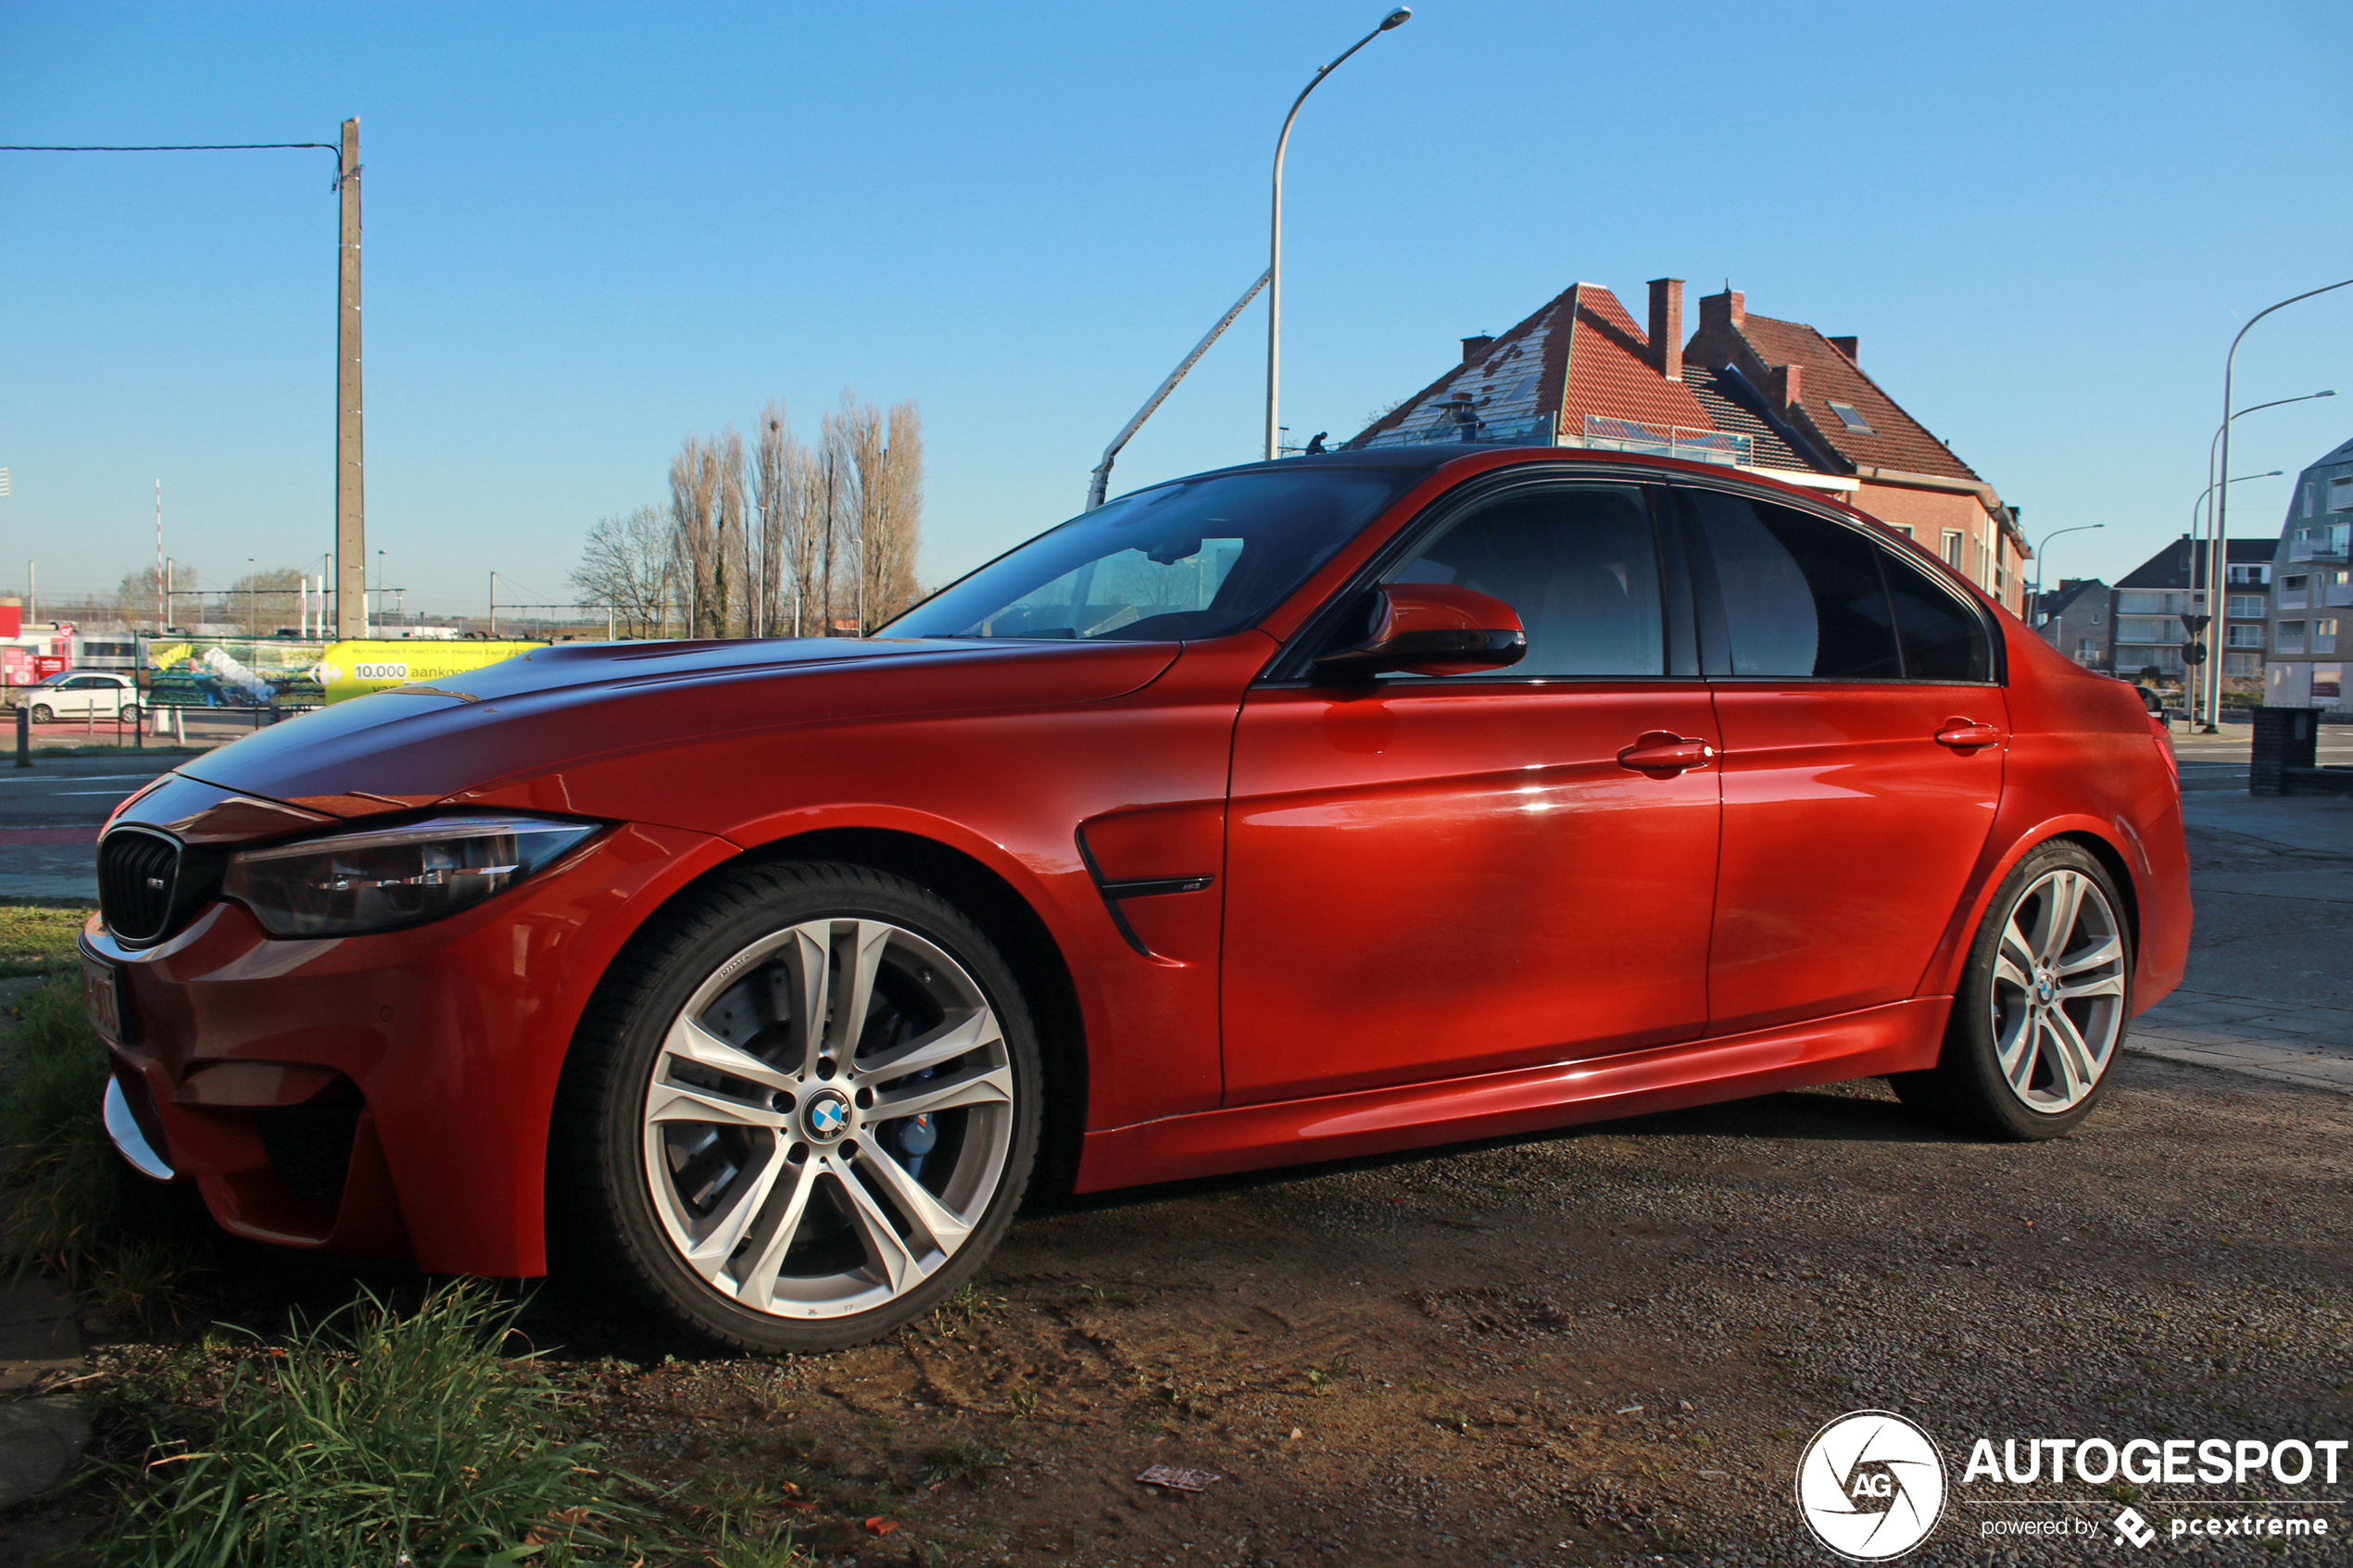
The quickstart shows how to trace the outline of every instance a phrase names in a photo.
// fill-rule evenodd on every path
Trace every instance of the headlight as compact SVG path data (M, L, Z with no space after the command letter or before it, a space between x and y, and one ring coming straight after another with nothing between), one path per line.
M230 860L221 892L246 904L271 935L282 937L341 936L393 930L436 921L479 903L552 863L600 830L596 824L526 817L452 817L394 828L345 834L240 852Z

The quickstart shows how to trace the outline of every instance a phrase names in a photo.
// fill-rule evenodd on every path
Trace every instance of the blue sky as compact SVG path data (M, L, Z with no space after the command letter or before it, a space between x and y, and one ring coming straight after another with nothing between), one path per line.
M1130 5L149 6L15 2L0 11L0 142L326 141L354 113L364 130L370 537L413 608L480 612L493 569L506 596L559 596L591 521L659 497L675 444L786 397L805 433L842 390L922 405L930 458L925 576L937 583L1076 509L1101 445L1264 264L1265 163L1289 98L1385 7L1351 0ZM1754 310L1859 336L1865 368L2022 509L2031 532L2102 522L2053 545L2047 576L2120 572L2185 527L2220 407L2221 353L2247 314L2353 270L2344 160L2353 144L2353 11L2340 4L1581 6L1503 0L1431 0L1319 88L1293 137L1286 245L1285 422L1340 435L1451 362L1460 335L1503 330L1574 280L1608 284L1639 313L1645 279L1681 275L1694 298L1732 280ZM38 558L44 591L103 590L152 558L152 482L164 480L169 548L215 582L332 546L334 206L328 153L121 157L0 154L0 458L16 478L0 523L0 590ZM2238 471L2299 468L2353 432L2353 288L2265 320L2239 358L2242 405L2340 385L2344 397L2251 416L2237 427ZM1213 352L1122 458L1122 487L1256 456L1265 330L1260 305ZM2233 533L2277 529L2287 480L2237 487Z

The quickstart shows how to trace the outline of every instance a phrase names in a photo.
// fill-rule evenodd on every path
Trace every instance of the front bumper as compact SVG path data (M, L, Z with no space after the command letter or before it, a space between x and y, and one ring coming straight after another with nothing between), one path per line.
M724 840L677 830L624 824L560 866L472 909L428 926L363 937L283 940L270 937L241 905L215 900L156 947L125 948L94 915L82 933L85 953L119 968L127 1022L107 1098L109 1131L131 1161L152 1175L193 1182L223 1229L272 1244L412 1260L426 1271L513 1277L545 1273L545 1163L555 1090L571 1038L597 983L627 936L680 885L735 853Z

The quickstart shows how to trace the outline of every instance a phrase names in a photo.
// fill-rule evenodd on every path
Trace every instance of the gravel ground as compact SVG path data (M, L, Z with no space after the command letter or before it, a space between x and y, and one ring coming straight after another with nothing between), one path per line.
M2207 1498L2285 1497L2350 1529L2353 1484L2282 1488L1960 1486L1973 1438L2352 1436L2345 1185L2353 1118L2343 1097L2134 1059L2101 1112L2067 1141L2022 1148L1962 1141L1919 1124L1873 1082L1417 1158L1129 1197L1021 1223L967 1308L876 1347L811 1361L658 1363L612 1386L601 1419L641 1474L788 1486L813 1549L834 1562L1308 1563L1822 1562L1791 1500L1798 1449L1824 1421L1861 1407L1904 1411L1939 1439L1955 1486L1942 1524L1915 1562L2060 1562L2115 1550L2108 1522L2130 1499L2158 1527ZM555 1302L546 1327L585 1348L611 1349L631 1328ZM1989 1520L2085 1519L2096 1535L1994 1545L1980 1534ZM1152 1462L1207 1469L1224 1477L1193 1497L1134 1482ZM2282 1560L2242 1537L2201 1549L2214 1562ZM2291 1560L2335 1558L2334 1537L2295 1542ZM900 1526L877 1538L862 1521L885 1514Z

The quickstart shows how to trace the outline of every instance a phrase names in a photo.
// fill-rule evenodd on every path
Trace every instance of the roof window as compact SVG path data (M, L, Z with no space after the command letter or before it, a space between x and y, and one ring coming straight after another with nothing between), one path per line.
M1863 433L1876 433L1864 417L1852 404L1835 400L1829 400L1828 407L1848 430Z

